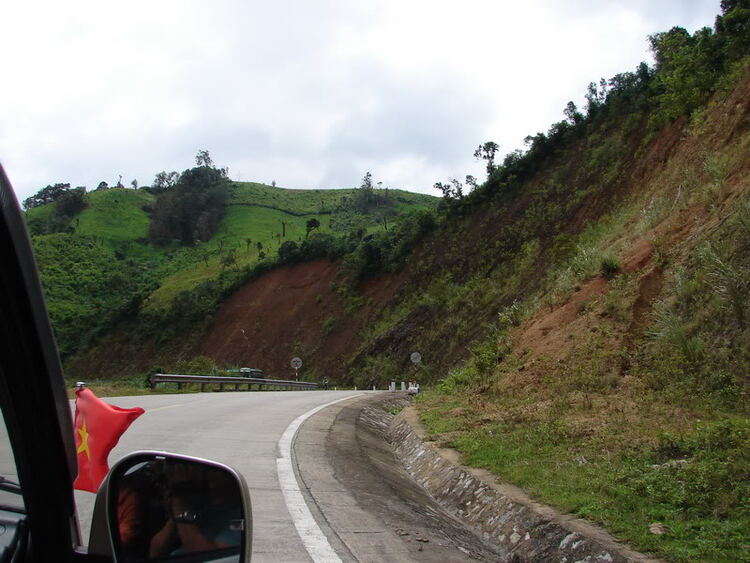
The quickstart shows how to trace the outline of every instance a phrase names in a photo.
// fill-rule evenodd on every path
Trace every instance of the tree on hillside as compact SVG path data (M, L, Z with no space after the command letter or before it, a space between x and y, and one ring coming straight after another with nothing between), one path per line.
M374 191L372 174L368 171L363 178L359 187L355 190L355 194L351 201L342 198L342 206L350 205L354 210L364 214L369 213L373 207L380 207L393 204L386 195L385 198L381 193ZM383 182L378 182L379 187ZM323 202L320 209L324 208Z
M494 161L496 154L499 149L499 145L492 141L488 141L479 145L474 153L474 158L486 161L486 168L488 176L491 175L495 168Z
M372 191L373 189L372 175L370 171L368 171L363 178L360 187L361 190L367 192Z
M23 208L27 210L44 204L54 202L70 190L70 183L58 183L53 185L48 185L32 196L23 201Z
M54 203L54 210L50 214L31 218L28 222L29 231L35 235L49 234L74 230L69 221L86 207L85 192L85 187L78 187L71 189L69 184L57 184L53 186L48 186L30 198L24 201L24 208L29 209L45 203Z
M210 161L210 156L199 154L195 160L205 163L184 171L179 177L174 187L159 194L154 206L149 233L150 238L158 243L177 239L184 245L193 245L197 240L206 241L211 238L224 214L228 193L228 183L225 170L204 164Z
M570 125L575 125L584 120L583 115L577 110L577 106L573 101L569 101L566 106L563 112L567 120Z
M361 212L367 212L367 211L373 202L374 192L371 172L368 171L363 178L359 187L356 192L354 203L355 207Z
M750 0L721 0L722 14L717 17L715 26L717 34L722 37L722 48L730 60L736 60L750 53Z
M278 248L278 253L279 257L282 262L288 262L292 261L297 258L298 254L299 248L296 242L292 241L286 241Z
M320 227L320 221L315 218L310 218L306 223L306 237L307 239L311 231Z
M222 256L220 261L223 268L227 268L231 266L237 266L237 258L235 250L231 250L227 255Z
M463 199L464 196L463 191L463 185L459 180L452 178L446 183L436 182L433 187L441 192L445 201L455 201Z
M195 158L196 166L202 166L210 168L214 167L213 166L213 162L209 154L209 150L199 150Z
M96 191L105 190L109 188L108 184L106 181L102 181L96 186L98 187L94 190Z
M590 82L587 88L587 92L585 95L585 99L587 100L586 109L588 117L592 117L597 112L600 107L604 105L607 99L608 89L608 82L603 78L601 78L598 84L595 82Z
M157 173L151 187L153 192L161 191L165 191L175 186L179 178L179 174L175 171L169 172L163 171L158 173Z
M682 27L676 26L666 32L655 33L649 36L650 46L656 60L655 88L658 93L659 109L658 114L662 121L671 121L682 115L686 115L707 100L721 72L721 54L719 42L709 28L703 28L692 35Z
M56 212L63 217L71 218L81 212L86 207L85 194L85 187L77 187L74 189L68 190L57 200L56 207Z

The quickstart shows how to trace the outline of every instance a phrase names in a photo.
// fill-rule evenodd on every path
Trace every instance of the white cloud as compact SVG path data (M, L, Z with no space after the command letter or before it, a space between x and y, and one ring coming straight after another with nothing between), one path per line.
M117 5L99 2L15 3L5 7L0 49L3 55L4 87L0 93L0 156L21 199L49 183L63 181L94 187L101 179L149 182L157 171L188 168L197 149L209 148L217 164L230 166L230 175L297 188L356 186L367 169L386 185L430 192L433 182L467 174L482 175L482 166L471 157L474 146L490 138L499 142L504 153L520 146L522 137L548 128L570 98L581 104L587 82L631 69L648 57L646 35L681 24L689 29L712 24L719 0L618 1L614 0L443 1L427 0L241 2L138 1Z

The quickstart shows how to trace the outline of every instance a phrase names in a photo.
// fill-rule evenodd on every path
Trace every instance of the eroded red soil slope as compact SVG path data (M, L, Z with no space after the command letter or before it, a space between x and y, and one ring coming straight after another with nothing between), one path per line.
M289 363L292 357L299 356L304 360L303 372L321 378L326 376L340 380L346 371L342 359L351 356L358 346L360 330L366 326L369 316L390 300L399 285L398 276L383 276L360 287L360 295L368 307L358 307L355 314L347 314L348 298L336 293L338 268L335 263L321 260L276 269L245 285L227 300L219 310L201 343L197 352L213 359L218 365L233 365L262 368L270 377L285 378L295 375Z

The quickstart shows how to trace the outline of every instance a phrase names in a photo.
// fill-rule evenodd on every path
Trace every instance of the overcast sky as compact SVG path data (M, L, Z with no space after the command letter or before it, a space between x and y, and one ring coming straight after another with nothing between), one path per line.
M259 181L291 188L333 188L357 186L367 170L385 186L437 194L431 187L435 182L471 174L483 178L482 167L471 155L480 141L495 140L504 154L522 146L524 136L542 131L563 118L562 110L569 99L582 106L588 82L633 69L643 60L651 61L646 36L679 24L691 31L714 22L720 0L461 0L221 1L98 2L6 2L0 43L3 77L0 92L0 157L20 199L51 183L63 182L95 188L99 181L150 184L156 172L190 168L199 149L208 149L217 165L228 167L231 179Z

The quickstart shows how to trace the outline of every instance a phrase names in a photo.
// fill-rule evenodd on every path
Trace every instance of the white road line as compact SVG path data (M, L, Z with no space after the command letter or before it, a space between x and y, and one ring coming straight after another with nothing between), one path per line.
M293 439L302 423L308 418L323 409L338 402L362 395L363 393L342 398L317 407L297 417L287 428L278 443L280 456L277 460L277 469L280 486L289 512L299 535L309 555L315 563L339 563L342 561L331 546L326 537L314 519L304 499L295 476L291 458L291 450Z
M146 409L146 412L154 412L167 409L180 407L188 405L193 404L200 401L190 401L192 402L185 403L181 403L168 405L154 408Z
M205 402L210 399L200 398L191 401L171 404L153 408L145 408L146 413L159 411L168 409L181 407L190 405L199 404Z

